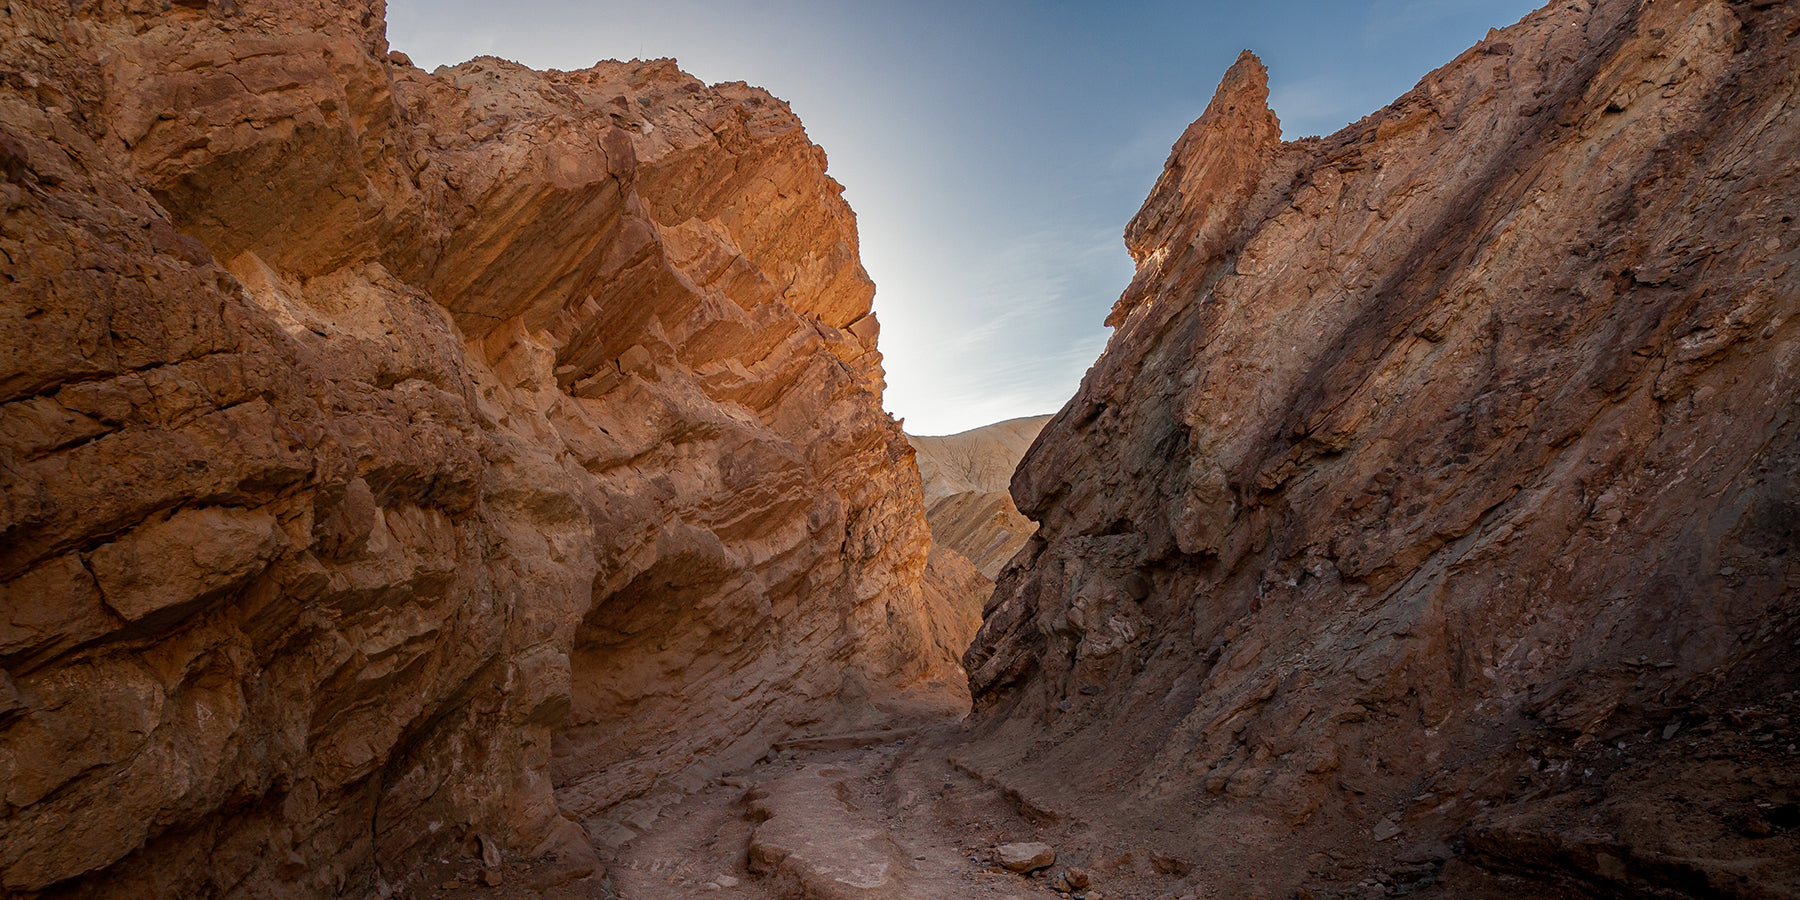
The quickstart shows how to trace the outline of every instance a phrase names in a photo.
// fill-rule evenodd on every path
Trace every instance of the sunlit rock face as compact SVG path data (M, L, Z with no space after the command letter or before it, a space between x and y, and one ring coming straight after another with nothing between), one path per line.
M1116 332L1075 399L1046 428L1011 483L1020 508L1042 526L1016 566L1003 575L983 631L966 660L975 692L981 740L966 755L1045 809L1099 798L1151 825L1201 864L1282 897L1281 889L1340 870L1306 850L1409 859L1437 876L1494 871L1570 881L1623 896L1672 885L1794 885L1800 841L1789 821L1800 794L1792 748L1800 660L1800 5L1682 0L1556 3L1488 37L1390 106L1328 138L1285 142L1268 107L1265 69L1246 54L1226 76L1125 235L1139 270L1109 319ZM1440 873L1446 843L1465 852Z
M924 579L929 543L910 447L880 405L882 372L852 213L787 105L742 83L707 87L663 60L542 74L491 57L427 74L387 51L381 4L20 1L0 16L0 470L0 889L58 896L386 896L427 853L466 852L480 834L513 855L581 852L580 821L600 840L617 839L672 792L754 758L795 728L855 720L900 690L954 707L963 685L957 657L974 625L946 609L943 578Z

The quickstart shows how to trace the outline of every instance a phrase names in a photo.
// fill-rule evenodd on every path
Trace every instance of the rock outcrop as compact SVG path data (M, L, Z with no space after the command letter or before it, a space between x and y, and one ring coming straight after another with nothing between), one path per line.
M1026 542L1037 526L1019 512L1008 490L1013 470L1051 416L1039 416L1014 419L947 436L906 436L917 455L934 547L941 547L963 556L991 583Z
M1012 481L1012 495L1041 529L1001 581L982 633L968 655L980 735L961 759L1043 809L1073 809L1186 862L1166 869L1243 896L1369 895L1439 883L1444 896L1792 896L1800 878L1800 542L1800 5L1759 0L1583 0L1553 4L1479 43L1387 108L1328 138L1282 143L1260 63L1248 54L1230 69L1206 113L1186 131L1126 239L1138 272L1109 318L1117 330L1076 397L1049 423Z
M386 47L382 4L14 0L0 15L0 640L0 891L59 896L389 896L427 855L562 856L579 876L594 865L581 820L602 844L627 839L669 793L756 758L797 727L859 722L896 691L953 708L962 689L957 659L973 626L925 576L929 539L909 446L880 405L882 369L852 214L787 105L742 83L708 87L661 60L540 74L492 57L426 74Z

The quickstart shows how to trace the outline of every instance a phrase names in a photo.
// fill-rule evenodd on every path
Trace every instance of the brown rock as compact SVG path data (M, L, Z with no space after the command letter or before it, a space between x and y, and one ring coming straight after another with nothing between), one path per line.
M214 508L180 510L168 519L151 521L92 551L88 562L106 605L129 622L182 605L217 597L264 571L286 542L274 516L264 511Z
M1001 844L996 849L996 859L1001 866L1011 871L1022 873L1027 873L1052 866L1055 862L1056 856L1054 849L1046 844L1035 842Z
M0 709L0 891L65 896L353 895L478 831L495 851L570 858L557 872L594 871L588 839L615 840L683 790L753 761L797 722L856 727L901 691L949 710L967 702L956 656L975 623L949 599L965 572L924 583L930 543L909 446L880 405L881 367L852 213L786 104L742 83L708 88L663 60L542 74L490 57L428 75L387 50L379 5L299 0L166 11L157 5L24 0L1 21L0 172L7 184L0 250L10 262L0 290Z
M1063 876L1071 888L1078 891L1084 890L1090 886L1091 878L1086 870L1079 867L1071 866L1064 871Z
M1384 819L1421 843L1478 835L1469 853L1508 872L1560 870L1625 895L1651 890L1636 863L1675 845L1697 880L1795 883L1800 849L1755 850L1721 824L1686 817L1673 802L1731 801L1782 763L1738 747L1727 772L1676 763L1687 741L1654 741L1665 722L1715 695L1778 706L1790 675L1800 555L1792 552L1800 350L1794 219L1800 215L1800 121L1791 98L1800 10L1792 4L1605 1L1547 6L1435 72L1394 104L1328 138L1282 143L1257 61L1242 58L1178 146L1126 239L1139 270L1110 317L1116 332L1075 398L1046 427L1013 480L1014 499L1041 528L1000 582L981 634L965 660L979 705L969 765L1028 796L1052 792L1119 829L1180 828L1278 893L1295 883L1309 842L1370 855L1369 830ZM1057 719L1079 684L1103 689ZM1610 841L1604 872L1589 848ZM1041 723L1055 720L1056 741L1039 741Z
M1192 868L1191 864L1180 858L1160 853L1151 853L1150 860L1153 869L1160 874L1178 876L1186 875Z

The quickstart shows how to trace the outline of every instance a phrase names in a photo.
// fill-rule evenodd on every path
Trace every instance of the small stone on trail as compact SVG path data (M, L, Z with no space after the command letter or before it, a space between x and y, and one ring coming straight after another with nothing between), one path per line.
M482 880L485 885L491 887L497 887L501 885L502 881L502 877L501 872L497 869L488 869L483 872Z
M1090 884L1090 877L1085 869L1071 865L1063 874L1069 885L1075 890L1081 890L1087 888Z
M1056 859L1055 852L1049 845L1037 842L1004 844L996 848L997 859L1003 867L1014 872L1027 873L1052 866Z
M1153 869L1162 875L1185 876L1191 869L1191 865L1183 859L1152 851L1151 860Z

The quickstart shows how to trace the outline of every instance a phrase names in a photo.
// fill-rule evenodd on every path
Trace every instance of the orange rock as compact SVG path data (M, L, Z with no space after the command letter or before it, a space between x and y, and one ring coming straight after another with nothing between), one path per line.
M923 584L930 544L909 446L879 403L883 376L852 214L798 121L781 101L740 83L709 88L662 60L546 74L487 57L429 75L386 48L379 4L103 4L26 0L0 22L0 250L8 261L0 299L0 713L0 892L53 889L97 897L249 892L324 897L365 892L379 859L387 879L479 832L504 842L507 856L554 852L569 871L594 871L570 828L611 841L687 787L754 760L798 722L860 723L902 691L950 708L967 701L957 656L974 622L949 604L955 578Z

